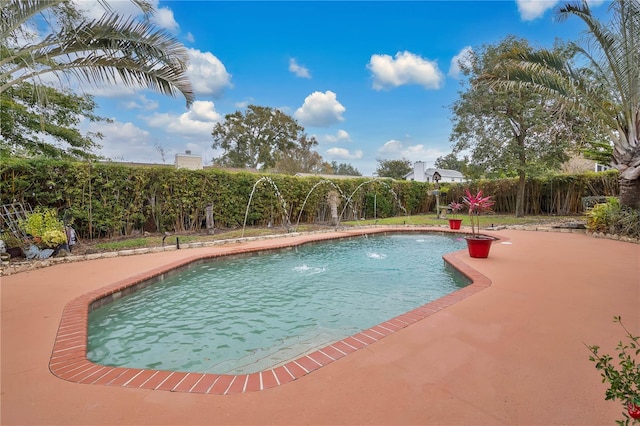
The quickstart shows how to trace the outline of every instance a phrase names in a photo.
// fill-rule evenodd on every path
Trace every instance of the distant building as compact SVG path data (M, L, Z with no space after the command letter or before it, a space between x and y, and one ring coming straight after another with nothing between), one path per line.
M102 164L117 164L130 167L174 167L173 165L169 164L152 163L132 162L120 161L108 160L106 161L98 161Z
M405 179L420 182L434 182L433 176L437 173L440 175L440 183L447 182L462 182L466 181L463 174L458 171L448 169L430 168L426 168L426 162L418 161L414 163L414 170L405 175Z
M608 165L605 165L595 162L594 166L594 170L595 172L599 172L606 171L612 169L612 167Z
M203 164L202 157L198 155L192 155L190 150L186 150L184 154L175 154L175 164L176 168L183 168L193 170L203 170Z

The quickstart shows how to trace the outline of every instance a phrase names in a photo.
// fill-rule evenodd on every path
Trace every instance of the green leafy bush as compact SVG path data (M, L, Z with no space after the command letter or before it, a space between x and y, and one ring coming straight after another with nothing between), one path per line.
M600 232L636 238L640 238L640 211L621 206L619 200L614 197L610 197L606 203L596 204L592 209L587 212L587 228L593 232Z
M21 221L20 225L25 232L41 240L41 244L46 247L55 247L67 241L64 225L58 218L56 211L54 209L38 208L33 213L29 214L25 220Z
M4 241L7 248L18 247L22 245L21 241L10 232L6 231L2 233L0 233L0 240Z
M640 336L635 336L631 334L621 321L621 317L616 316L613 321L620 324L625 331L628 343L619 342L616 348L618 361L616 366L613 362L614 358L608 354L600 354L598 345L587 346L592 355L589 356L589 360L595 363L596 370L600 370L603 384L608 382L609 386L605 393L605 400L619 400L627 411L623 412L624 420L616 421L619 425L640 424L638 417L630 418L628 413L633 416L637 416L640 405L640 364L637 358L640 353Z
M595 205L592 209L587 212L587 228L593 232L609 232L611 219L615 211L619 210L620 206L619 202L616 198L610 197L606 203L600 203Z

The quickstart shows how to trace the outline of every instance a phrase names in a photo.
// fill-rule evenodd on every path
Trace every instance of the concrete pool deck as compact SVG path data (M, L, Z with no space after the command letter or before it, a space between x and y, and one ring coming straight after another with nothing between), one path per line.
M618 314L633 334L640 334L640 245L596 238L581 234L503 230L493 233L511 244L494 243L489 259L471 259L463 250L454 256L489 279L492 285L353 353L286 384L261 391L228 395L199 394L74 383L55 377L48 368L64 307L72 300L107 285L199 253L230 252L246 246L274 247L284 240L264 240L193 249L65 263L0 278L1 318L1 346L0 425L102 424L106 425L273 424L484 424L488 425L545 424L605 425L621 418L622 405L604 400L605 387L583 344L599 344L603 352L613 354L617 342L623 338L623 329L611 319ZM286 238L291 243L317 238L318 234Z

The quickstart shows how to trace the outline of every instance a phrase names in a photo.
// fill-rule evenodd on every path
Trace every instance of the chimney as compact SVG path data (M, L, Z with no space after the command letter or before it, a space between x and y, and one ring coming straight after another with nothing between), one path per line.
M191 155L191 150L185 150L185 154L187 155Z

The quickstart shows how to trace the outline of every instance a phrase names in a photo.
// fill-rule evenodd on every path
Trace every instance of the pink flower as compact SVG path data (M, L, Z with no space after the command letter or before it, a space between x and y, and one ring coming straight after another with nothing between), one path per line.
M470 193L468 189L466 191L466 196L463 197L463 203L468 206L470 214L477 214L486 211L490 210L490 207L496 203L491 199L491 196L483 197L481 189L475 196Z
M486 211L489 211L490 209L495 203L491 198L491 196L483 197L481 189L475 196L470 193L468 189L466 191L466 196L463 197L463 203L468 206L469 215L472 227L472 234L475 238L476 234L476 229L480 230L479 229L479 214Z
M463 204L455 202L451 202L449 205L449 207L454 213L459 211L462 209L463 205Z
M454 201L449 204L448 207L452 211L453 215L453 218L456 219L457 217L457 213L462 209L463 205Z

